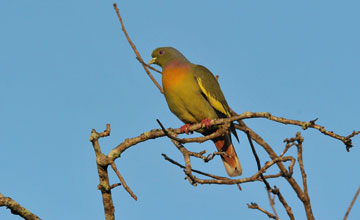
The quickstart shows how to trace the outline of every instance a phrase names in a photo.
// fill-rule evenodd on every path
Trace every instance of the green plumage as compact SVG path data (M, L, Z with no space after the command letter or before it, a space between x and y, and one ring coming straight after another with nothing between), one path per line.
M186 59L182 54L172 47L162 47L154 50L152 54L153 59L149 62L159 65L163 68L163 84L165 96L170 109L177 117L185 123L196 123L206 118L213 119L231 117L230 108L221 90L219 83L211 72L205 66L193 64ZM233 124L231 122L231 131L238 140ZM176 81L176 83L171 83L172 81Z
M197 123L200 122L205 123L210 119L214 119L231 117L231 113L230 108L221 90L218 82L212 73L204 66L193 64L186 59L180 52L173 48L169 47L162 47L154 50L152 54L152 58L148 64L154 63L162 67L162 83L166 100L171 111L182 121L187 124ZM241 175L242 171L241 165L238 158L231 140L231 135L227 133L212 140L220 152L226 152L221 156L226 170L229 176L236 176ZM219 126L214 126L207 129L201 129L200 131L203 135L207 135L217 130ZM230 123L230 130L238 140L233 123ZM186 125L181 128L186 132Z

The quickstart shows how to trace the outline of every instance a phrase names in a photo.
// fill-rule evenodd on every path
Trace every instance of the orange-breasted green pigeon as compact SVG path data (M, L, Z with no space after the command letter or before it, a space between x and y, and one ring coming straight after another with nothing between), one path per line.
M209 123L211 119L231 117L230 109L217 81L211 72L204 66L193 64L186 59L179 51L171 47L163 47L153 50L152 57L148 64L156 64L162 67L162 83L165 97L171 111L182 121L186 124L181 129L187 133L189 124L201 122L209 128ZM231 140L231 136L229 132L212 140L215 144L219 152L225 152L226 154L221 156L228 175L231 177L241 175L242 169L238 158ZM218 127L213 128L200 130L203 135L207 135L215 131ZM230 129L237 137L233 124L231 124Z

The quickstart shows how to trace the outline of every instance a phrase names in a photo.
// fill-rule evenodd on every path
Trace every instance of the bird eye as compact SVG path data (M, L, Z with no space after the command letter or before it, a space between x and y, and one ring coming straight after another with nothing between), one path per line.
M159 55L161 55L165 53L163 52L165 51L161 50L159 51Z

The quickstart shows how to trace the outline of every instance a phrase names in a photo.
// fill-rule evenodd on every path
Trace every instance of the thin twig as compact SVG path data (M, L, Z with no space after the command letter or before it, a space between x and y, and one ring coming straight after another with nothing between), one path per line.
M295 145L295 143L287 143L283 151L279 156L281 157L285 155L285 154L291 147ZM286 140L283 141L286 142L287 138Z
M302 144L304 140L305 139L301 136L300 132L297 132L295 138L286 139L285 142L287 142L286 146L291 144L291 142L298 142L295 144L297 147L297 157L301 173L303 185L303 191L302 195L300 199L303 203L307 217L307 219L314 219L310 201L310 197L308 191L307 181L307 177L304 166L302 149L303 149Z
M162 88L160 85L153 76L147 68L147 66L143 60L141 56L136 47L130 38L125 28L125 26L122 19L120 15L119 8L118 10L117 6L115 2L113 5L116 12L121 25L123 31L130 45L135 53L138 60L139 60L143 67L145 71L151 79L156 86L157 86L161 93L164 93Z
M260 161L260 160L257 154L254 146L249 133L247 132L246 132L248 139L249 142L252 150L252 152L255 158L257 165L257 166L259 172L261 168ZM260 173L260 176L264 183L267 189L267 190L271 190L271 187L269 183L267 182L262 173Z
M288 215L291 220L295 220L291 207L289 206L285 199L282 195L279 189L275 186L274 185L274 189L271 191L276 195L277 195L278 198L280 202L281 202L285 209Z
M271 190L266 189L266 190L268 197L270 205L273 211L275 216L278 217L278 215L275 208L275 200L274 202L275 197L275 195L272 199L271 194L270 192L273 190L269 189Z
M137 200L137 197L129 187L126 183L124 179L118 170L114 162L111 162L111 166L113 170L114 170L120 181L125 190L136 200Z
M231 185L250 182L259 181L264 181L262 180L264 179L260 178L260 174L264 173L265 171L273 165L278 162L292 161L295 160L293 157L289 156L286 157L278 158L270 162L267 162L264 167L263 167L256 173L253 176L245 178L237 179L232 179L224 177L221 177L199 171L192 169L187 171L187 176L193 181L190 183L209 184L222 184ZM178 142L174 141L176 140L171 140L179 150L183 151L190 160L190 158L191 152L190 152ZM191 171L210 177L215 179L200 179L196 177L191 174ZM167 157L165 159L172 163L182 168L186 168L186 166L182 165L179 163ZM277 178L284 175L281 173L273 175L265 175L264 178L266 179L273 178Z
M121 185L121 183L115 183L117 184L112 184L110 187L110 189L116 188L116 187Z
M137 56L136 58L141 64L145 65L150 69L161 74L163 73L157 69L146 63L142 60L140 60Z
M273 214L267 211L259 206L257 205L259 204L253 203L249 203L251 204L247 204L248 208L252 209L256 209L262 212L268 216L270 218L277 219L275 220L280 220L280 218L279 218Z
M192 172L193 172L209 177L216 179L227 179L229 178L213 175L214 174L209 174L198 170L192 169L191 168ZM186 167L172 159L167 156L166 154L162 153L161 155L163 156L165 160L169 161L169 162L178 166L184 169L186 168Z
M360 185L351 202L351 203L348 208L344 217L344 220L346 220L356 200L360 192Z
M256 133L253 130L246 126L246 125L242 120L238 120L239 124L237 128L245 132L249 132L251 138L261 146L263 147L265 151L269 154L270 158L274 159L278 158L277 154L274 151L267 142L266 142ZM299 198L303 197L303 192L298 184L295 180L295 179L288 175L284 175L284 177L288 182L294 190ZM286 202L279 193L278 197L284 207L287 211L288 214L291 219L294 219L290 206L288 206ZM277 162L277 164L282 174L286 174L287 172L285 167L282 162ZM236 114L235 112L232 114ZM273 193L275 192L273 189Z
M304 193L307 198L305 199L310 203L309 199L307 183L307 177L304 166L303 159L302 147L302 143L304 139L303 138L300 134L300 132L299 131L296 135L297 139L298 138L297 142L298 142L297 146L298 150L298 160L301 173L303 182Z
M332 131L330 131L326 130L324 126L321 126L317 124L315 124L314 120L307 122L289 119L288 119L281 117L274 116L271 114L267 112L262 112L254 113L250 112L246 112L239 115L230 118L232 119L237 118L234 120L240 120L248 118L266 118L270 120L284 124L290 124L302 127L304 130L308 128L313 128L320 131L322 133L326 135L339 140L343 142L346 146L347 152L353 146L351 138L359 134L360 134L360 131L353 131L351 135L346 136L342 136L337 134ZM235 125L235 127L239 128L239 125Z

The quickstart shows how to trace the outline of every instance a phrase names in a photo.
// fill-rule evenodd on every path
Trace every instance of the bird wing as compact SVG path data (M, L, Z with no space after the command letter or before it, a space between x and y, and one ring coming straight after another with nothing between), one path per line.
M220 88L220 86L216 79L213 75L206 67L199 65L195 65L194 70L194 75L197 82L199 86L203 96L207 99L211 106L218 112L222 114L226 117L231 117L230 109Z
M221 119L222 118L230 117L232 116L230 110L230 108L222 92L219 84L217 80L214 76L206 67L199 65L194 65L194 75L197 82L200 88L202 94L214 109L215 109ZM233 123L230 124L230 125L230 130L234 135L238 142L239 140Z

